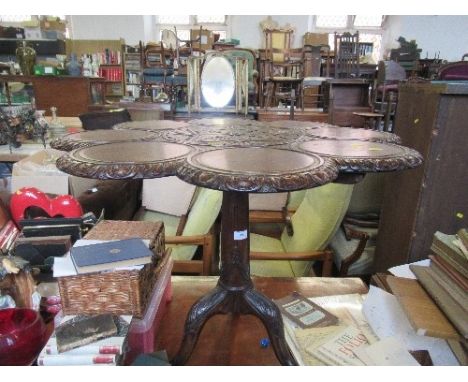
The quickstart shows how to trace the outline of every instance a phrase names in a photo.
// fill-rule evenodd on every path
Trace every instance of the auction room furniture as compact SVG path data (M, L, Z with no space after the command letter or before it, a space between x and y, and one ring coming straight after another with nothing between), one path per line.
M249 60L243 56L238 56L232 57L228 51L225 55L223 51L213 51L201 56L191 56L188 60L187 77L188 75L187 104L189 113L193 112L200 112L204 108L210 108L214 111L223 111L231 105L233 98L235 106L230 110L247 115L248 109ZM232 65L232 59L235 63L234 68Z
M32 84L33 92L32 96L35 98L36 109L41 110L45 110L45 115L51 115L50 108L54 106L58 109L59 116L76 117L84 113L88 112L89 108L93 106L103 104L105 100L104 90L103 86L105 79L101 78L65 76L35 76L13 75L1 75L0 82L8 84L16 82L28 84Z
M468 106L468 85L463 83L437 82L432 83L412 84L401 84L399 90L399 101L395 121L395 133L401 137L403 143L418 150L424 158L423 165L410 173L389 174L385 180L383 205L376 252L375 271L382 272L393 266L412 262L427 258L434 233L438 231L453 235L460 229L468 226L467 194L468 182L465 165L468 161L468 138L466 121Z
M468 60L464 60L468 58L468 53L463 55L461 61L449 63L440 67L437 73L437 79L445 81L468 81Z
M359 32L357 31L353 34L346 32L339 34L335 32L334 37L334 48L335 52L334 59L334 78L358 78L360 75L360 66L359 57L360 53L359 44Z
M239 57L247 60L248 68L248 83L249 105L257 105L258 101L259 83L258 85L259 78L259 74L257 68L257 60L255 51L250 49L242 48L225 48L217 49L222 52L225 57L229 60L234 70L235 70L236 66L236 58Z
M316 187L334 181L352 183L362 178L362 174L367 172L396 171L418 166L422 161L418 152L396 144L354 140L313 139L313 133L321 129L318 125L307 128L279 128L253 121L222 126L215 124L202 126L194 124L188 128L180 127L173 129L160 130L158 140L150 141L107 143L77 149L57 159L57 167L65 172L80 176L104 179L152 178L176 175L185 182L199 186L224 191L221 209L221 262L220 277L216 287L192 306L186 321L182 343L176 356L172 360L173 365L185 364L191 355L204 324L214 315L230 313L252 314L258 317L266 327L273 348L280 363L284 365L297 365L285 341L281 313L274 303L254 288L250 275L249 220L249 192L285 192ZM362 129L363 133L380 133Z
M355 112L371 112L372 110L369 101L369 93L370 81L365 79L328 79L324 85L324 107L328 113L328 122L334 125L343 126L363 127L364 123L364 119L353 114Z
M96 111L84 113L79 115L80 120L82 123L83 130L110 129L116 124L129 121L131 120L130 113L125 109L112 109L108 111Z
M374 112L369 112L363 111L365 112L353 112L353 115L359 116L359 117L363 118L364 122L363 127L366 128L371 129L380 130L380 123L382 119L385 115L383 114L378 113Z
M211 365L225 366L246 365L256 366L263 365L279 366L279 362L272 347L260 348L259 340L268 337L268 333L261 321L250 315L215 315L208 321L201 332L198 342L187 364L204 366ZM184 329L185 318L193 304L216 287L219 278L213 276L207 277L173 276L172 281L173 298L168 307L155 338L155 351L166 350L170 359L174 358L177 353ZM324 278L314 277L292 278L280 278L252 277L254 288L272 299L279 299L296 291L307 297L358 293L363 294L367 293L367 286L359 278Z
M280 99L291 101L291 92L294 88L298 103L303 109L302 98L303 64L302 57L297 58L293 56L291 47L294 30L290 29L264 29L265 44L265 50L261 52L261 73L260 78L262 90L261 98L266 98L260 105L266 108L270 107L273 99L273 106L276 107Z
M384 180L387 174L377 173L367 175L362 181L355 185L347 211L343 221L330 243L334 261L339 277L356 276L369 278L372 273L380 213L382 205Z
M327 248L329 241L335 234L347 210L353 188L353 184L339 184L333 183L307 190L303 199L298 208L291 217L291 227L286 226L279 239L257 234L250 234L250 243L251 257L259 260L252 260L250 265L251 275L266 276L293 277L309 276L314 273L312 269L313 263L318 260L322 262L322 276L331 276L332 265L333 261L332 254ZM271 260L260 260L266 256Z
M304 75L303 88L304 107L323 107L323 92L322 85L330 75L330 48L328 40L329 35L326 33L320 33L322 34L308 32L304 35L303 58L304 67L303 74Z
M177 216L167 214L155 211L146 210L142 208L133 219L135 220L150 221L162 221L164 224L166 237L165 241L172 249L172 257L174 260L173 273L208 275L212 273L215 266L214 262L215 256L216 237L219 233L215 227L215 222L220 212L222 199L222 192L199 187L195 193L193 202L190 207L187 215ZM193 259L197 249L200 245L202 249L201 260Z
M384 122L383 131L389 131L391 118L393 121L398 99L398 88L400 83L406 80L406 71L401 65L394 61L379 61L378 66L378 71L377 76L374 82L373 97L373 108L378 113L384 113Z

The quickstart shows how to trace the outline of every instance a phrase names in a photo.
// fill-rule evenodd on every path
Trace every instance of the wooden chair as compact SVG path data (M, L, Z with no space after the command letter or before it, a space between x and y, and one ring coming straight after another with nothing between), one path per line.
M291 230L285 228L280 239L254 234L250 234L251 264L251 274L261 276L294 277L308 276L313 273L312 266L315 261L323 261L322 276L330 276L332 269L332 252L327 249L329 242L336 232L347 210L353 188L353 185L332 183L305 191L304 197L297 210L291 217Z
M107 111L100 111L90 112L79 115L79 118L82 124L84 130L111 129L115 125L120 123L125 122L131 121L131 116L127 109L120 108L122 109L115 109Z
M354 34L347 32L340 34L335 32L334 37L334 47L335 51L334 60L334 74L335 78L347 78L358 77L360 76L359 57L359 33L358 31Z
M261 82L262 99L266 98L262 106L268 109L273 99L275 103L280 99L291 100L291 92L294 88L294 92L298 99L298 104L303 108L302 100L303 64L302 59L293 59L292 49L291 48L293 33L292 29L283 30L281 29L264 29L265 43L264 59L262 62L263 67L261 71L262 75Z
M373 108L380 113L384 115L384 124L383 131L389 131L390 121L395 112L398 98L398 87L400 82L406 80L406 71L401 65L394 61L379 61L378 66L378 73L373 85Z
M177 273L207 275L213 274L215 266L214 257L216 245L216 228L215 223L221 208L222 196L222 192L199 187L195 193L192 205L187 214L179 217L158 212L146 210L142 207L133 220L158 221L164 221L166 237L165 241L172 249L172 257L174 261L173 273ZM201 260L194 259L198 247L202 248Z
M163 43L158 44L148 44L144 47L143 54L143 67L144 91L150 90L156 88L163 91L160 92L162 96L168 93L167 84L167 77L172 75L174 71L173 63L174 61L174 51L169 48L165 48Z

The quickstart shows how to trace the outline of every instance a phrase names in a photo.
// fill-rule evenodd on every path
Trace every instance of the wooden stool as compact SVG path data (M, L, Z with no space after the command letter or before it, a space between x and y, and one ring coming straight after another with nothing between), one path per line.
M364 126L366 129L370 129L379 131L380 129L380 124L381 120L384 116L383 114L371 112L353 112L353 115L356 115L361 117L365 119Z

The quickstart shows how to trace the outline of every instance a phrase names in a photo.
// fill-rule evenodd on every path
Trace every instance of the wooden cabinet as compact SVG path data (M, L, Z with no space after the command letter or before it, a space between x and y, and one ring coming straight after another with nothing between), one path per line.
M419 151L424 157L423 165L415 169L386 175L384 197L375 257L375 271L384 271L392 266L427 258L434 233L438 230L448 234L455 234L460 228L468 226L468 178L467 174L468 152L468 131L467 126L468 96L468 84L442 83L435 83L399 85L399 99L395 122L395 133L401 137L403 144Z
M326 81L324 88L324 105L327 112L328 110L328 122L335 125L344 126L363 127L364 123L364 119L352 113L357 112L371 111L369 103L369 89L370 81L365 79L332 79Z
M66 46L67 55L69 56L73 53L79 57L86 56L91 57L92 62L96 59L99 64L99 76L105 79L103 94L106 99L112 102L119 101L125 94L125 85L124 74L123 57L122 53L125 42L123 39L115 40L73 40L67 39Z
M101 64L99 68L99 76L105 79L105 89L104 93L106 99L113 101L120 100L124 95L124 88L123 69L121 64Z
M50 108L53 106L57 107L59 116L75 117L88 111L88 107L93 104L103 102L102 93L102 85L104 80L101 78L97 78L66 76L19 76L1 75L0 82L8 84L13 82L28 83L32 84L32 95L35 99L36 108L40 110L45 110L47 115L51 115Z

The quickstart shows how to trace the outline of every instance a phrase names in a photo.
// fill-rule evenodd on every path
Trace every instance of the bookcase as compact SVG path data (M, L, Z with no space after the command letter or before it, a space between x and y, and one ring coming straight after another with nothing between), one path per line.
M123 55L125 91L125 95L129 96L133 96L137 100L139 98L142 81L142 74L141 51L141 46L135 47L127 47Z
M99 77L105 78L105 89L104 94L106 99L113 98L121 99L124 95L123 69L121 64L101 64L99 68Z
M122 39L116 40L76 40L66 39L66 53L68 57L73 53L80 57L84 55L89 55L96 56L100 62L99 69L99 76L105 79L103 92L106 99L113 101L117 101L125 95L124 71L123 58L123 48L126 42Z
M424 163L416 169L386 175L384 189L384 194L375 257L375 271L382 272L392 266L420 260L428 257L434 233L438 231L448 234L454 234L461 228L468 226L468 205L467 201L468 179L466 169L468 161L468 138L466 122L468 106L468 84L458 83L434 82L419 84L405 84L399 86L399 97L395 120L395 133L401 137L403 145L416 149L424 156Z

